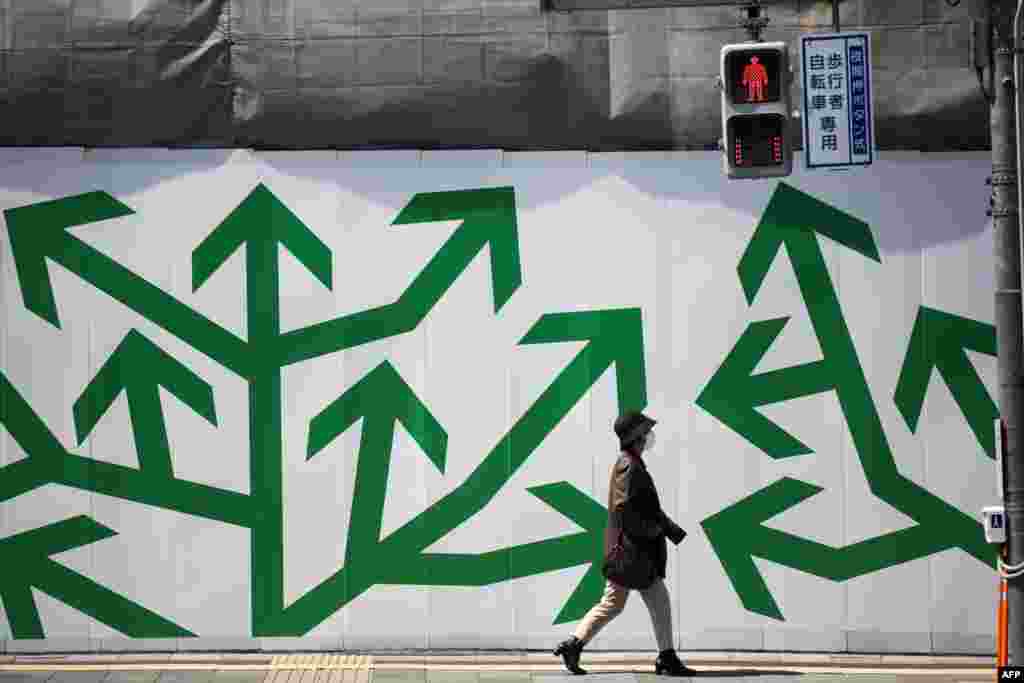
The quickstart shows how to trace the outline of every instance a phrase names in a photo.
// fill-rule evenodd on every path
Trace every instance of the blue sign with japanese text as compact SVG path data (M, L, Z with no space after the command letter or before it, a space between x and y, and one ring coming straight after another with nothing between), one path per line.
M801 38L801 59L804 91L802 116L805 164L807 168L862 166L872 164L874 150L869 35L865 33L807 35Z

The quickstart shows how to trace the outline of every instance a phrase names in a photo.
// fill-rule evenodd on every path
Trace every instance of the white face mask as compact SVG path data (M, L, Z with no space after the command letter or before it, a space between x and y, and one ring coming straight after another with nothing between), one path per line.
M653 431L648 433L645 441L643 451L651 451L655 444L655 435Z

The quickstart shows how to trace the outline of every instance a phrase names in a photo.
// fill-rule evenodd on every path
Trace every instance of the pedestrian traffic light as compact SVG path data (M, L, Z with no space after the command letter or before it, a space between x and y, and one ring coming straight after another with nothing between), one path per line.
M725 45L721 51L721 76L724 167L729 178L759 178L789 176L792 171L792 130L790 122L790 76L787 44L783 42L753 43Z

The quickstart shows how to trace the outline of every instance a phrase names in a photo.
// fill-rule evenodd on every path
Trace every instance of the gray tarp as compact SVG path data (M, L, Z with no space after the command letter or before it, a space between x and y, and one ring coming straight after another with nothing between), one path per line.
M0 0L0 145L229 146L268 148L416 148L481 147L513 149L705 149L714 147L721 133L718 93L714 88L720 45L746 39L736 7L560 13L542 12L535 0ZM987 149L989 111L971 63L971 27L965 6L949 7L947 0L845 0L842 4L843 29L870 29L873 45L877 138L882 149ZM800 33L831 31L830 1L786 0L765 7L770 24L764 38L789 40L796 55Z

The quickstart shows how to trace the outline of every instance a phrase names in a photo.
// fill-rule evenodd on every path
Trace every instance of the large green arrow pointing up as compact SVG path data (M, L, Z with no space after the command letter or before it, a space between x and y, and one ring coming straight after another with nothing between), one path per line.
M312 457L359 420L363 421L345 564L350 572L350 580L355 578L356 567L369 572L366 578L372 580L372 573L380 569L373 560L375 548L379 542L396 421L401 423L440 472L444 472L448 434L389 362L385 361L378 366L312 419L310 426L308 457Z
M422 577L422 571L414 569L423 551L484 508L563 418L609 367L616 366L619 411L646 407L646 396L641 311L635 308L544 315L527 333L520 343L527 344L585 341L586 345L497 444L463 483L384 539L376 546L374 562L381 567L408 567ZM347 569L343 568L296 601L270 623L274 632L283 635L300 635L310 630L364 590L356 581L349 585ZM574 564L594 561L593 537L571 541L579 555ZM592 580L576 592L588 598L593 597ZM494 560L484 560L487 572L494 572ZM572 605L574 611L583 599L578 597ZM428 583L436 579L433 573L428 573Z
M798 570L835 581L842 581L958 546L959 540L935 526L917 525L839 548L807 540L763 525L769 519L820 492L821 488L789 477L785 477L739 502L704 520L702 526L746 609L782 621L782 614L752 558L759 557Z
M263 630L264 621L282 609L284 597L282 458L281 375L277 354L277 343L280 337L280 292L279 245L284 246L326 287L331 288L331 251L265 186L260 183L193 252L193 288L197 290L238 249L244 246L246 259L246 308L251 371L247 377L249 384L250 490L264 516L252 528L252 615L254 635L267 635Z
M0 566L4 567L3 579L0 583L0 596L15 638L46 638L31 591L33 587L82 612L130 637L186 637L195 635L52 560L48 556L114 536L115 532L85 516L79 516L0 540Z
M773 458L782 458L812 452L805 445L759 412L756 407L832 390L836 387L822 360L754 375L753 371L787 323L787 317L750 324L741 338L699 396L696 403Z
M938 370L980 444L990 458L995 458L995 445L992 424L998 413L998 409L964 351L968 349L992 356L996 356L996 332L994 326L922 306L919 310L895 393L894 399L910 430L916 431L932 369Z
M46 259L54 260L84 280L234 372L244 376L248 373L245 342L69 233L68 228L132 214L132 210L105 192L93 192L4 210L24 304L28 309L55 326L60 325L51 282L46 268Z
M286 248L329 290L332 285L331 251L261 182L203 241L192 253L193 290L197 290L240 246L247 245L247 273L250 266L254 266L248 274L250 279L257 280L265 275L261 270L268 261L266 252L275 252L279 243Z
M279 346L280 364L287 365L410 331L419 324L472 261L486 246L490 247L494 304L496 313L518 288L522 282L514 191L512 186L417 194L392 223L399 225L447 220L462 220L462 223L395 302L300 329L282 335Z
M188 368L158 347L136 330L132 330L125 337L83 392L73 407L78 443L82 443L122 391L126 392L140 468L144 472L169 479L174 476L163 411L160 401L158 389L161 385L213 425L217 424L212 388Z
M807 237L817 234L827 237L873 260L880 262L880 256L869 226L864 222L827 204L816 200L784 183L779 183L766 208L751 240L740 261L738 271L748 304L752 303L779 249L785 244L795 271L805 262L805 249L793 249L806 243ZM806 261L807 265L815 265L812 259Z

